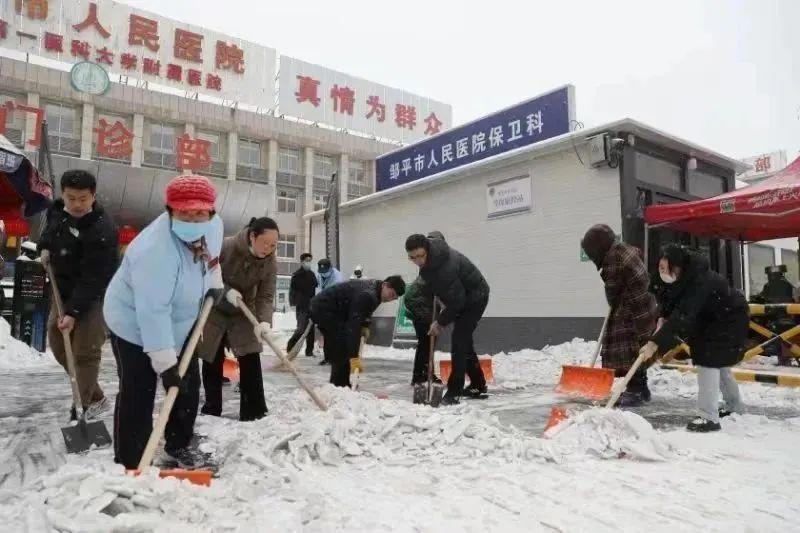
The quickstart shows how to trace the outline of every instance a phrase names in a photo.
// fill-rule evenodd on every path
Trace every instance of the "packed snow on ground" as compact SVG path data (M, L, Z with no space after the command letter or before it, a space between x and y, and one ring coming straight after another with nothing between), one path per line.
M5 319L0 318L0 370L11 369L28 368L55 364L55 360L49 355L41 353L11 336L11 327Z
M683 429L657 430L636 413L589 407L578 409L547 438L503 424L493 412L518 405L521 397L556 383L562 364L587 364L596 345L577 340L563 345L493 356L497 393L490 400L437 409L321 385L317 389L330 409L321 413L306 394L288 381L268 387L270 412L266 418L250 423L200 416L196 431L204 436L201 446L222 466L210 488L148 475L128 477L112 461L112 450L96 450L85 456L62 456L38 476L7 476L15 457L28 442L20 434L4 440L0 459L0 520L8 531L273 531L277 532L378 531L653 531L787 531L797 527L800 511L795 495L800 489L793 462L800 447L800 418L773 420L759 414L736 415L722 420L723 432L702 435L690 434ZM656 368L649 370L654 396L685 400L696 395L696 377ZM800 391L748 383L741 388L749 406L767 406L777 403L800 414ZM411 362L414 351L368 347L365 358L394 357ZM298 367L320 385L327 372L312 359L298 358ZM279 334L287 335L294 325L288 321L275 320ZM37 449L57 448L58 435Z

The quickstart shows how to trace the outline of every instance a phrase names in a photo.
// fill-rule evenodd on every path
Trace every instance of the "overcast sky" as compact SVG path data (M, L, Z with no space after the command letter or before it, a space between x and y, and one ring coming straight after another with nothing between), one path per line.
M785 148L791 162L800 147L800 0L647 1L493 1L405 0L396 2L328 0L125 0L131 5L276 48L280 53L450 103L456 125L567 83L576 85L577 117L588 127L627 116L730 156L742 157Z

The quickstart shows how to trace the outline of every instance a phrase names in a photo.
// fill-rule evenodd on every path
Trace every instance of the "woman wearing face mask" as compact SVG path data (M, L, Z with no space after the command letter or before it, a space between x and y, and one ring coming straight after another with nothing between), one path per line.
M248 225L236 235L225 238L220 255L224 283L235 298L242 298L260 322L255 330L243 313L225 298L212 311L206 324L198 352L199 357L203 359L202 375L205 392L205 402L201 413L220 417L222 408L222 385L224 354L226 345L238 359L240 372L240 404L239 417L241 421L252 421L264 417L268 411L265 400L260 355L262 348L261 333L269 332L273 313L273 304L276 288L277 270L275 254L279 233L278 225L272 218L252 218Z
M660 301L660 327L642 350L650 358L658 351L665 353L684 341L689 345L694 363L698 368L698 403L699 417L688 423L687 430L695 432L718 431L721 427L718 420L731 413L744 411L738 387L730 368L742 360L748 331L749 316L746 300L740 292L730 287L726 279L710 269L706 258L677 244L669 244L663 249L659 263L659 276L666 286ZM719 408L718 401L720 389L725 403L725 408Z
M206 296L213 296L217 301L224 295L219 258L223 235L223 223L214 210L216 191L208 178L188 175L174 178L166 188L166 211L143 230L128 247L120 267L114 276L105 295L104 314L118 368L119 388L115 406L114 427L115 461L130 469L137 467L152 429L153 410L158 375L166 391L173 386L180 386L180 391L166 427L165 451L183 466L193 466L203 460L190 446L199 400L200 371L194 358L183 379L179 377L177 367L182 348L188 337Z

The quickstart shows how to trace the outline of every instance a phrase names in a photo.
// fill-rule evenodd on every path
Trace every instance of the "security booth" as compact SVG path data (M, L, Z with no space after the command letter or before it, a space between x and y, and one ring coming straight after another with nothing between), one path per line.
M735 242L742 246L746 243L790 237L795 238L800 234L800 157L791 164L772 177L754 185L710 198L687 203L649 206L644 213L646 224L644 231L649 235L655 230L679 231L712 242ZM745 362L762 354L770 353L770 349L779 346L784 348L780 357L800 358L800 347L792 340L800 334L800 326L796 325L800 316L800 306L788 298L782 303L751 303L750 309L752 320L749 327L760 340L745 355ZM771 329L764 325L776 325ZM756 317L765 317L760 322Z
M736 174L747 168L743 163L628 118L582 130L574 117L572 88L566 86L379 157L376 163L377 193L340 204L338 211L342 271L346 272L363 263L374 278L400 273L409 284L419 272L405 254L404 243L409 234L442 231L448 244L468 257L481 271L492 289L489 302L475 335L476 349L485 354L559 344L576 338L597 339L608 308L598 270L581 251L580 242L587 229L598 222L608 224L624 242L645 250L644 211L648 205L703 199L734 188ZM695 239L716 255L714 266L741 284L740 256L737 245L707 237L694 238L679 229L673 236L665 232L660 239ZM395 337L397 304L380 306L374 315L370 343L390 345ZM311 225L311 253L327 249L323 212L306 215ZM443 336L441 349L447 350L447 335Z

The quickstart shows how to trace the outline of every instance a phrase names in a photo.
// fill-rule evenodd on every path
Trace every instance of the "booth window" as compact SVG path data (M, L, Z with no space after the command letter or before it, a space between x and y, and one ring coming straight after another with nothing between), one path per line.
M636 152L636 176L638 180L665 188L670 190L681 191L681 176L682 172L681 167L662 159L658 158L640 152Z
M764 270L768 267L775 266L775 258L774 247L756 244L750 244L748 247L748 260L749 278L750 296L755 295L761 292L767 280L767 276Z
M687 182L687 192L692 195L701 198L709 198L725 193L725 179L719 176L697 171L690 171Z
M788 281L797 287L800 282L800 265L798 265L798 251L783 248L781 251L781 263L786 266L787 270L786 276Z

